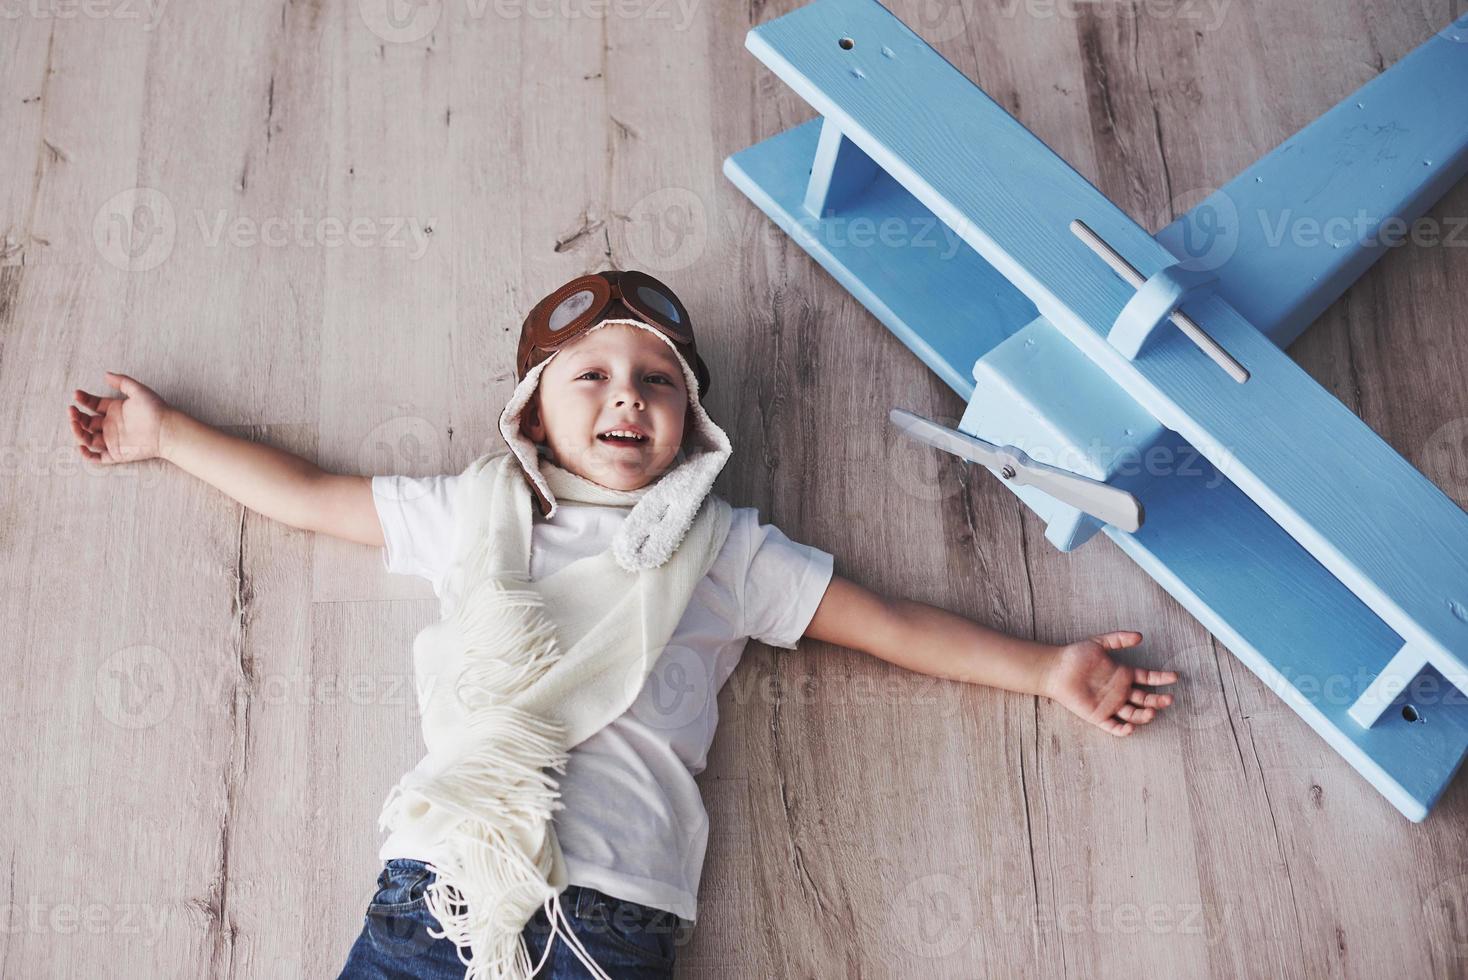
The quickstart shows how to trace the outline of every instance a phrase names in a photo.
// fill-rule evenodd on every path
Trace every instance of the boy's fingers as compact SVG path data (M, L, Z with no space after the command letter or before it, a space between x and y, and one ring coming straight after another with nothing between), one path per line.
M1178 678L1178 674L1174 671L1167 671L1142 668L1134 668L1135 683L1152 686L1174 683Z
M1118 716L1127 721L1140 725L1148 723L1154 718L1156 713L1153 708L1137 707L1131 704L1122 704L1117 711Z
M93 421L102 418L99 416L90 415L73 406L69 406L70 416L74 425L78 425L86 431L91 431L97 423Z
M131 395L135 394L139 386L137 382L129 376L112 372L106 372L105 375L113 385L127 395Z
M74 399L82 404L91 412L101 415L105 415L112 404L119 400L115 398L97 396L77 388L74 393Z
M1135 705L1152 708L1167 707L1172 701L1172 694L1146 692L1134 687L1130 692L1128 700Z
M74 434L80 441L90 444L92 434L85 424L80 420L73 418L70 423Z
M1108 650L1115 650L1127 648L1136 645L1142 641L1142 634L1136 631L1128 630L1120 630L1098 635L1093 638Z
M1114 718L1109 718L1101 721L1100 726L1111 734L1119 737L1129 735L1133 730L1133 725L1129 722L1121 722Z

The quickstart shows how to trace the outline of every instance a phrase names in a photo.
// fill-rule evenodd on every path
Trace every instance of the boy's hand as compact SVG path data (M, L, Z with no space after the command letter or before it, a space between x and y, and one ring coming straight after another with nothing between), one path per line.
M84 413L74 405L67 406L72 429L77 440L79 452L88 459L105 465L149 459L161 455L162 423L170 407L158 395L146 386L125 375L104 372L105 381L123 391L123 397L100 397L79 389L74 389L74 399L94 414Z
M1154 686L1176 682L1177 672L1124 666L1112 660L1107 651L1122 649L1140 644L1143 635L1135 631L1115 631L1070 644L1060 649L1050 671L1046 694L1080 717L1117 736L1128 736L1136 726L1149 723L1159 710L1171 704L1173 695L1144 691L1136 685Z

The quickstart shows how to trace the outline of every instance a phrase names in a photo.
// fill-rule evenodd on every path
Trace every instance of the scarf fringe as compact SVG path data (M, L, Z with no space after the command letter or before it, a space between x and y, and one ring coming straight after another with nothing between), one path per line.
M550 881L557 851L551 819L563 807L554 773L564 774L570 753L563 750L564 726L512 706L511 701L541 678L562 655L554 627L539 593L514 586L522 580L502 574L482 576L444 625L461 645L463 668L453 683L453 695L467 711L462 732L457 732L453 763L434 778L402 780L390 792L378 824L394 831L402 819L417 819L434 810L453 818L435 861L429 864L437 876L425 891L425 903L443 929L432 938L448 937L456 946L468 980L528 980L535 971L521 932L538 908L545 907L561 918L557 889Z

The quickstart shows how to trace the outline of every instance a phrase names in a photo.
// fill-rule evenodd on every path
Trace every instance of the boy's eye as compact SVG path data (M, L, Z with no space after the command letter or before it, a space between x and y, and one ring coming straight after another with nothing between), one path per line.
M667 375L659 373L647 376L651 380L657 380L665 384L672 384L671 380ZM587 370L577 377L577 381L593 375L601 376L602 372L595 370Z

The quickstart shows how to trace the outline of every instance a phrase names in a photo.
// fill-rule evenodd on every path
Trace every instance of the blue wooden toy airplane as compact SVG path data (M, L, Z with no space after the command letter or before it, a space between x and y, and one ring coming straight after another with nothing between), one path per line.
M1468 515L1282 351L1468 170L1468 16L1443 30L1154 236L1137 224L876 0L818 0L749 31L745 46L817 110L819 117L734 154L724 162L724 174L969 404L956 432L899 410L890 417L904 432L988 467L1047 523L1046 538L1064 552L1103 531L1277 693L1409 819L1422 821L1462 763L1468 739Z

